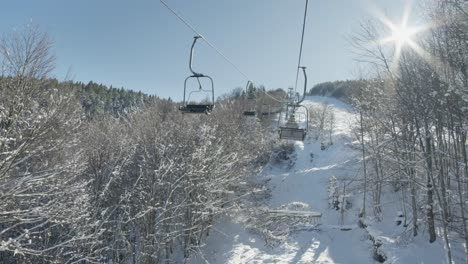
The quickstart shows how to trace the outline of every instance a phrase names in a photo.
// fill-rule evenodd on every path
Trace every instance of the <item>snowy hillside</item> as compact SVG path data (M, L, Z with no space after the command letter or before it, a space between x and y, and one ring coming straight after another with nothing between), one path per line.
M393 202L395 194L390 193L383 198L384 216L382 222L374 222L370 217L367 221L369 225L367 229L357 227L358 214L362 201L361 189L357 188L361 164L360 154L357 148L353 148L353 137L351 127L358 120L348 105L334 99L322 97L308 97L304 104L309 107L329 104L335 115L335 127L332 137L333 145L322 151L320 142L308 136L304 143L300 142L295 143L296 162L291 166L269 164L259 176L259 179L272 179L267 183L272 195L265 201L269 208L273 209L293 203L303 203L308 205L310 211L323 213L319 223L301 231L293 232L284 243L277 246L267 246L262 236L248 230L243 224L241 214L218 219L202 251L188 262L193 263L374 263L372 243L369 239L369 232L383 243L382 249L387 258L386 263L446 263L446 257L442 242L439 240L432 244L428 243L424 233L413 240L404 227L395 225L395 216L401 209L398 204ZM332 175L349 183L347 189L348 210L342 212L329 207L327 188Z

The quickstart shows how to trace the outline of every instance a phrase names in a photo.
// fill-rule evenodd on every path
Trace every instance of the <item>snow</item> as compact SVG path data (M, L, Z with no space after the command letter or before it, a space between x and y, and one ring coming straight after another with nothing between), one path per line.
M266 247L264 241L258 236L250 234L239 224L231 221L230 219L223 219L217 226L223 228L213 232L203 253L203 257L210 263L371 263L372 261L369 251L370 244L360 230L342 231L338 229L323 227L321 231L303 232L293 235L288 242L276 248L272 248ZM196 259L192 259L193 263L203 263L200 258ZM354 243L357 241L362 241L359 243Z
M305 142L295 142L296 161L292 167L269 164L258 177L269 180L269 188L273 191L266 204L273 210L292 203L302 203L308 206L311 212L323 214L317 226L292 233L286 241L275 247L268 246L260 235L245 228L240 215L228 216L217 219L202 251L190 259L187 263L360 263L377 263L373 258L373 245L369 238L369 234L383 242L382 249L388 257L387 263L446 263L445 251L441 238L432 244L428 243L427 237L423 234L413 239L402 225L397 226L395 220L397 216L403 213L397 202L397 198L389 195L383 197L384 214L382 223L369 221L367 230L357 227L357 217L361 204L362 197L358 189L346 197L352 203L352 207L342 216L340 212L329 207L327 188L330 178L334 176L339 179L356 179L360 172L360 153L356 148L352 148L353 140L351 125L358 119L347 104L331 98L313 96L306 99L304 103L307 107L328 104L335 114L335 128L333 134L333 145L322 151L320 142L308 137Z

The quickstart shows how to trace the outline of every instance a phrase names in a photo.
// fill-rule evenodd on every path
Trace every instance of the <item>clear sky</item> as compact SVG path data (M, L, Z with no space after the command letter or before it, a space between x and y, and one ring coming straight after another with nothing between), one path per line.
M189 75L188 62L189 50L194 34L162 5L159 0L80 0L74 1L52 0L4 0L0 9L0 32L4 34L31 22L48 32L55 41L54 51L57 57L57 67L53 77L63 80L70 68L74 80L85 82L91 81L136 90L180 100L182 96L184 78ZM262 84L269 88L285 88L294 86L305 0L165 0L169 5L175 9L242 70L257 84ZM320 82L355 78L355 65L347 37L359 28L359 23L372 15L372 6L377 7L385 12L396 21L402 16L406 0L310 0L302 64L308 67L309 86ZM205 43L201 42L197 45L194 69L212 76L215 81L216 97L236 87L245 86L246 79Z

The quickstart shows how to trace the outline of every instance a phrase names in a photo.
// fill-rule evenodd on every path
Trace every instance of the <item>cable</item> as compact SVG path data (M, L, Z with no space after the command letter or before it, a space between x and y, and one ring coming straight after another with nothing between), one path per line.
M173 9L166 3L162 0L159 1L164 4L166 8L167 8L180 20L195 33L198 35L225 60L232 66L242 75L247 79L245 80L250 80L250 78L242 71L230 60L218 49L200 33L191 25L185 20Z
M159 1L169 10L181 21L190 29L196 34L199 36L214 50L225 60L244 77L247 81L251 81L253 83L249 77L242 71L218 49L199 32L189 23L180 15L163 0ZM265 91L264 92L265 94L274 100L280 103L284 103L284 97L281 101L272 96ZM296 79L296 83L297 85L297 81Z
M305 30L308 7L308 4L309 0L306 0L304 17L303 24L302 34L300 48L298 63L296 75L295 88L295 94L297 91L297 87L298 81L299 71L301 64L301 59L302 55L303 45Z
M162 0L159 1L169 10L180 20L195 33L201 37L206 41L206 39L193 27L185 20L174 10L166 3Z

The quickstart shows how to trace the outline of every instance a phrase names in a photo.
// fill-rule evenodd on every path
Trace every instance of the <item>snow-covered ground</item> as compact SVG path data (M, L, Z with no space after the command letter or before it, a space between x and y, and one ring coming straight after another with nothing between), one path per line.
M336 123L333 135L333 144L322 152L319 141L309 138L304 142L295 142L297 158L295 164L290 168L277 165L269 165L258 177L270 179L269 184L272 194L267 203L271 209L293 202L301 202L309 205L311 211L323 213L317 230L302 231L291 234L287 241L276 247L268 247L261 236L248 231L235 217L226 217L218 219L207 239L206 245L198 255L189 260L190 263L374 263L372 242L368 238L367 231L357 227L357 216L362 198L358 190L351 190L355 194L349 197L352 206L342 217L339 211L329 208L327 188L330 177L345 178L349 181L356 179L360 169L360 156L358 151L352 148L351 124L356 121L356 117L345 103L327 97L308 97L304 104L309 106L327 103L331 106L336 118ZM433 244L428 243L425 233L414 239L400 226L396 226L394 220L397 212L401 210L396 197L387 194L384 198L384 217L382 222L375 223L370 220L369 231L383 242L383 248L388 258L387 263L447 263L441 238ZM347 227L346 231L339 229L343 226Z

